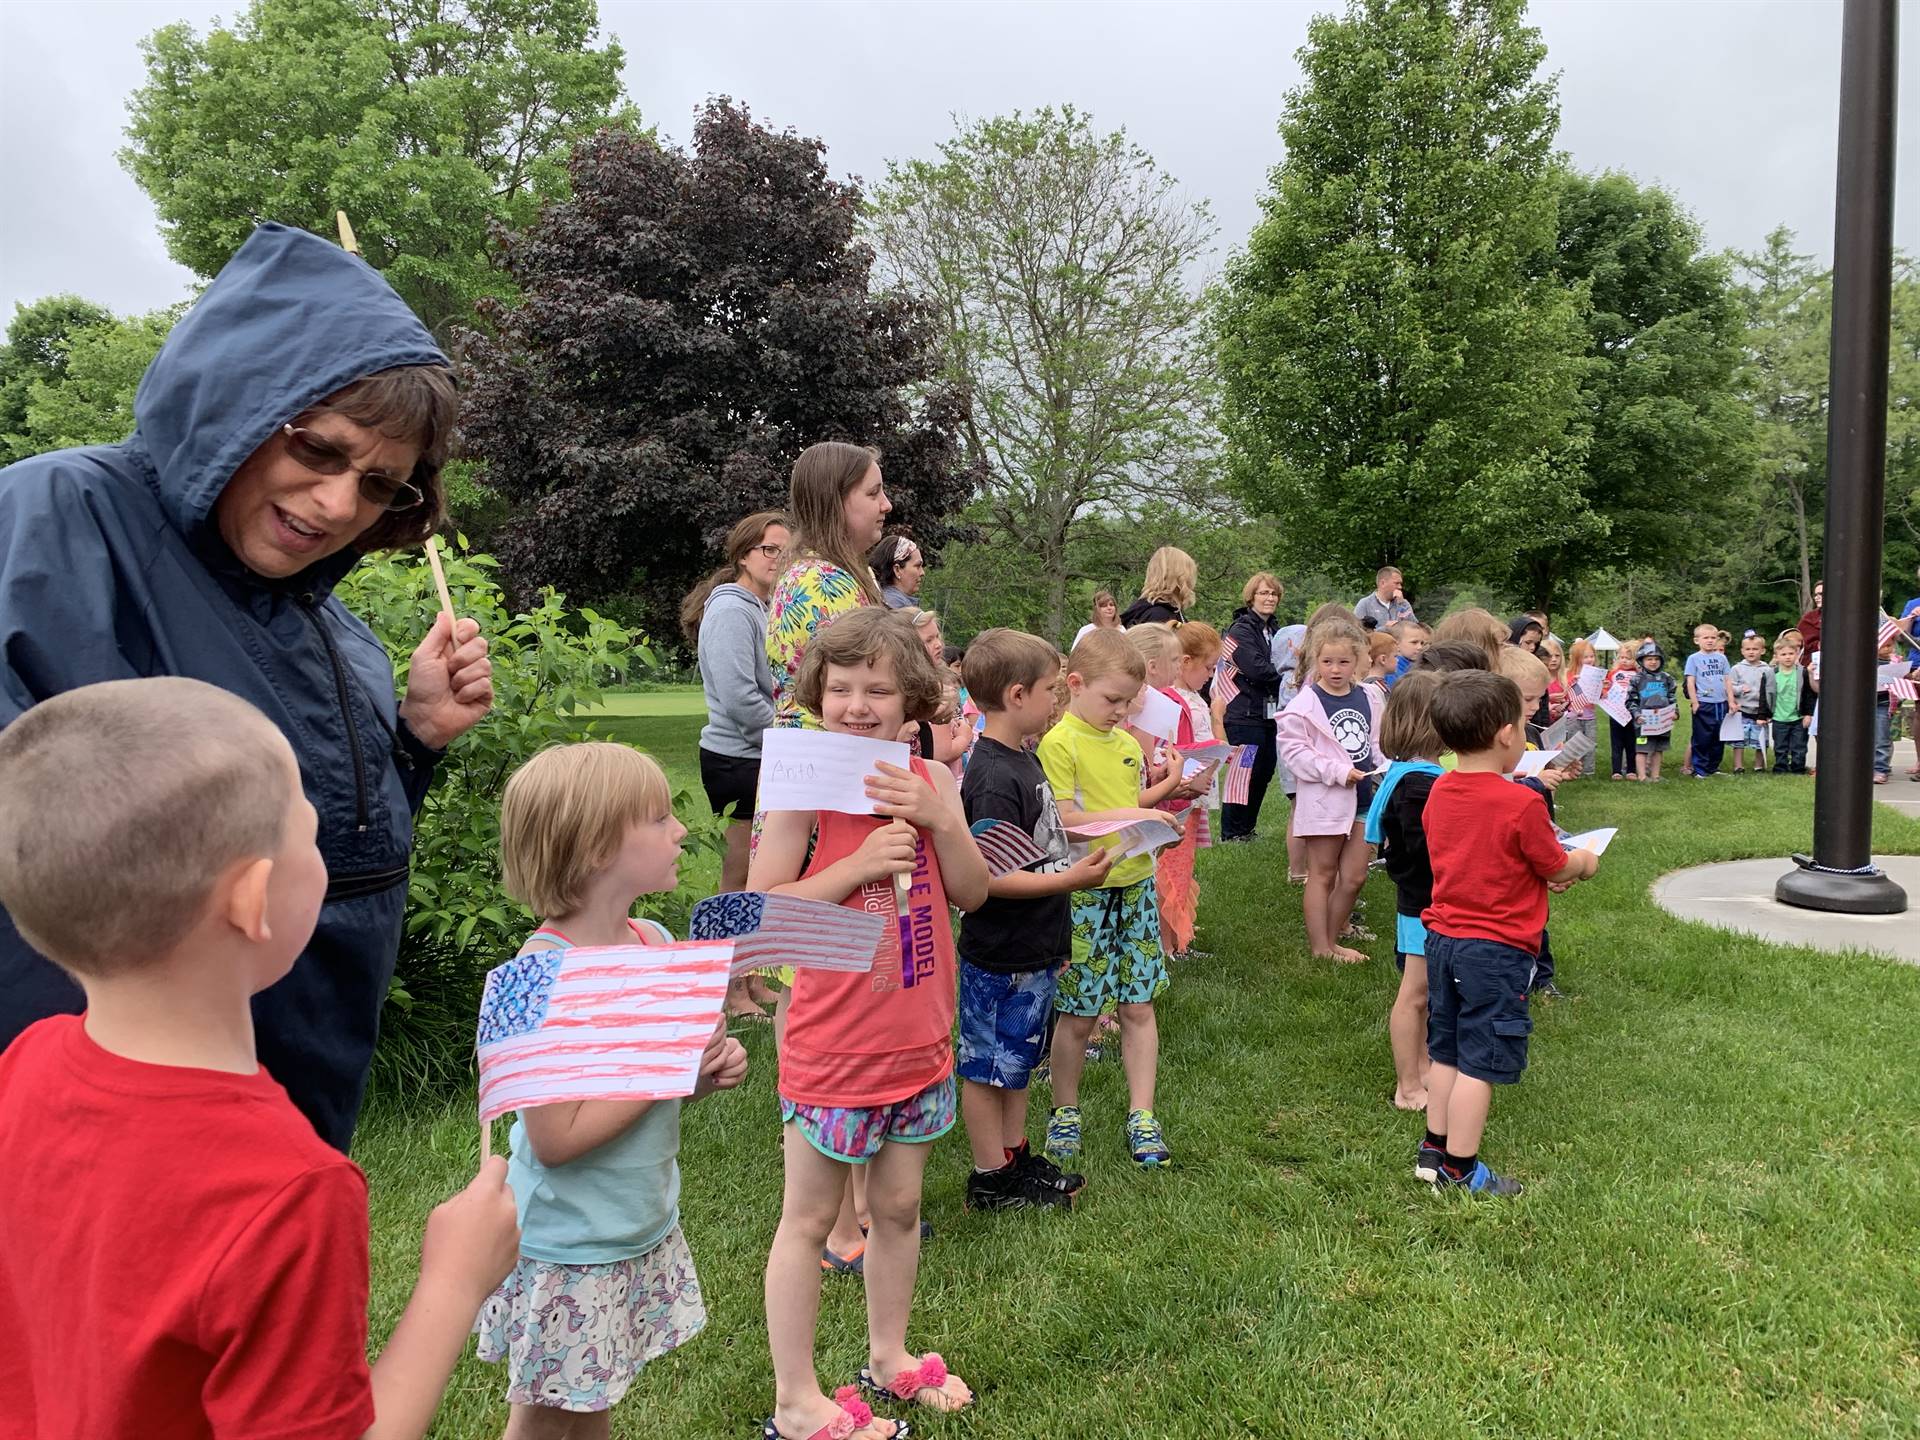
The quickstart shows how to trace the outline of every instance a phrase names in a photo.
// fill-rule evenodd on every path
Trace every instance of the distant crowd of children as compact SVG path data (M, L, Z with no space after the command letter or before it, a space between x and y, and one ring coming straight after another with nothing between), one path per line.
M938 1353L908 1343L923 1231L920 1190L932 1143L965 1122L969 1210L1066 1209L1085 1184L1081 1157L1104 1131L1143 1169L1168 1166L1176 1150L1159 1108L1160 1005L1178 958L1198 955L1196 851L1211 840L1220 761L1190 762L1190 751L1227 741L1233 764L1277 770L1289 795L1289 874L1300 883L1310 952L1343 963L1367 960L1354 907L1376 853L1395 886L1394 1104L1425 1116L1413 1172L1441 1190L1508 1196L1522 1187L1481 1158L1492 1095L1527 1067L1532 996L1553 991L1547 898L1597 871L1554 822L1556 788L1596 764L1596 715L1615 701L1610 777L1657 784L1684 697L1693 709L1688 773L1713 776L1731 744L1734 770L1802 771L1818 682L1793 630L1767 644L1750 630L1729 667L1725 633L1703 624L1678 682L1651 636L1627 642L1602 677L1586 640L1562 649L1541 618L1462 611L1429 628L1381 601L1382 628L1330 604L1296 627L1272 623L1279 581L1257 575L1229 634L1182 619L1086 629L1066 657L1035 635L995 628L953 655L928 612L857 608L810 638L790 698L824 731L845 736L921 738L909 766L881 765L866 783L874 814L774 810L762 816L746 886L892 915L897 884L930 924L909 965L795 972L776 1016L785 1181L764 1291L775 1400L765 1440L882 1440L907 1434L910 1409L958 1410L975 1392ZM595 1436L646 1363L696 1335L708 1318L678 1209L680 1101L587 1100L528 1109L470 1187L429 1219L418 1291L376 1367L365 1365L368 1234L361 1172L318 1140L255 1061L247 1004L300 954L326 888L311 810L280 732L239 700L189 680L93 685L46 702L0 733L0 832L35 840L0 853L0 898L23 933L86 987L87 1014L42 1022L0 1057L0 1144L38 1187L44 1284L117 1286L119 1330L96 1347L114 1362L25 1418L28 1433L422 1435L467 1335L507 1371L508 1437ZM629 746L583 742L538 754L506 786L499 843L506 890L539 917L521 953L673 940L631 913L640 896L676 889L683 829L661 767ZM814 1359L823 1276L858 1270L866 1290L869 1362L845 1385L822 1387ZM1127 1098L1124 1115L1084 1113L1080 1082L1106 1026L1116 1033ZM178 1249L98 1267L126 1214L177 1211ZM748 1058L721 1018L691 1101L741 1085ZM1044 858L992 875L972 834L989 821L1017 828ZM52 1363L29 1316L10 1316L37 1386ZM1179 838L1143 854L1113 828L1165 822ZM1569 758L1516 781L1523 755L1551 738ZM1029 1090L1040 1074L1051 1088L1043 1136L1030 1139ZM1140 724L1155 693L1176 707L1171 733ZM63 1200L78 1173L91 1177L86 1207ZM1228 814L1225 839L1249 836L1252 816ZM1236 740L1256 710L1272 739ZM863 1242L833 1250L849 1214Z

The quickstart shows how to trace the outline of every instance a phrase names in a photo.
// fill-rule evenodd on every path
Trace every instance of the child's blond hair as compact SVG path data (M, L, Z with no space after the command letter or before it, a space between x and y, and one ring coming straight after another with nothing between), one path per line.
M1536 655L1519 646L1507 645L1502 647L1496 659L1495 672L1505 676L1524 689L1536 683L1544 690L1551 678L1548 668Z
M1177 660L1181 652L1180 643L1172 627L1163 622L1152 622L1132 626L1122 633L1140 654L1144 662Z
M1146 668L1140 652L1123 632L1096 629L1085 636L1075 645L1067 661L1068 674L1079 676L1083 683L1089 683L1111 674L1123 674L1136 682L1145 682Z
M237 863L277 857L298 770L282 733L256 708L233 694L195 679L156 677L85 685L36 704L0 732L0 899L25 940L61 967L82 976L109 976L168 954L196 924L218 880Z
M1370 653L1368 634L1349 610L1337 606L1334 612L1310 625L1302 652L1308 675L1312 673L1322 649L1329 644L1344 644L1352 649L1356 663Z
M501 800L500 850L505 890L541 918L570 914L580 907L594 878L610 863L632 825L660 820L671 811L671 788L661 767L649 756L629 746L612 742L590 741L551 747L533 756L510 777Z

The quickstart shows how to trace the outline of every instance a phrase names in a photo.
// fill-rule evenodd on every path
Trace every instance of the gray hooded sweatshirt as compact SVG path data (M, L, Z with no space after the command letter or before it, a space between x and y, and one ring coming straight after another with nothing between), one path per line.
M773 687L766 646L767 609L763 601L746 587L730 582L715 587L706 602L698 637L698 661L709 719L700 736L700 747L715 754L738 758L757 758L761 752L761 734L774 720Z

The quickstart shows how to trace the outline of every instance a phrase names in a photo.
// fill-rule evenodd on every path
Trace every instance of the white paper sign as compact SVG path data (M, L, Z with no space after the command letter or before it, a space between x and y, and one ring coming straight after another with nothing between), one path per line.
M1143 686L1143 696L1140 711L1128 722L1135 728L1162 741L1172 741L1177 735L1178 723L1184 707L1155 688Z
M1217 742L1185 748L1181 751L1182 755L1190 760L1196 760L1206 763L1220 763L1229 760L1237 747Z
M906 743L794 728L771 728L763 732L758 804L761 810L824 810L852 814L874 814L874 804L865 791L865 780L882 761L907 769L911 757Z
M1744 739L1744 716L1736 709L1730 707L1720 723L1718 738L1722 741L1737 743Z
M1615 675L1606 686L1603 696L1596 703L1597 707L1618 724L1623 726L1632 723L1632 716L1626 705L1626 699L1631 683L1631 676L1622 672Z
M1563 847L1570 852L1577 849L1585 849L1597 855L1603 854L1618 832L1617 826L1592 830L1575 835L1563 836L1562 841Z
M1603 693L1606 672L1601 666L1588 664L1583 665L1575 682L1575 687L1590 700L1598 703Z
M1644 709L1641 714L1639 725L1639 733L1643 736L1655 736L1671 733L1678 719L1678 706L1669 705L1653 709Z
M1550 766L1554 760L1561 752L1557 749L1531 751L1524 753L1512 774L1515 778L1524 778L1534 776Z
M1573 763L1582 763L1596 751L1596 741L1582 732L1576 732L1569 735L1561 749L1562 758Z

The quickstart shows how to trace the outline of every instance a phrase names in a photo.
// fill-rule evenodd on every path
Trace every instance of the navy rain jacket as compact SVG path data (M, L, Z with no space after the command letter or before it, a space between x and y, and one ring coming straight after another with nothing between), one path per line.
M241 464L283 424L356 379L395 366L448 364L425 328L379 275L358 259L308 232L265 224L250 237L170 335L138 386L134 433L121 444L48 452L0 470L0 727L40 700L92 682L159 675L199 678L250 701L278 725L296 753L307 798L315 805L330 887L312 940L289 974L253 1001L260 1059L330 1144L346 1149L364 1090L378 1023L401 937L413 821L438 757L398 722L394 671L379 641L330 592L359 557L351 547L286 580L270 581L244 569L216 532L213 503ZM0 1046L38 1018L82 1007L80 988L27 945L0 909Z

